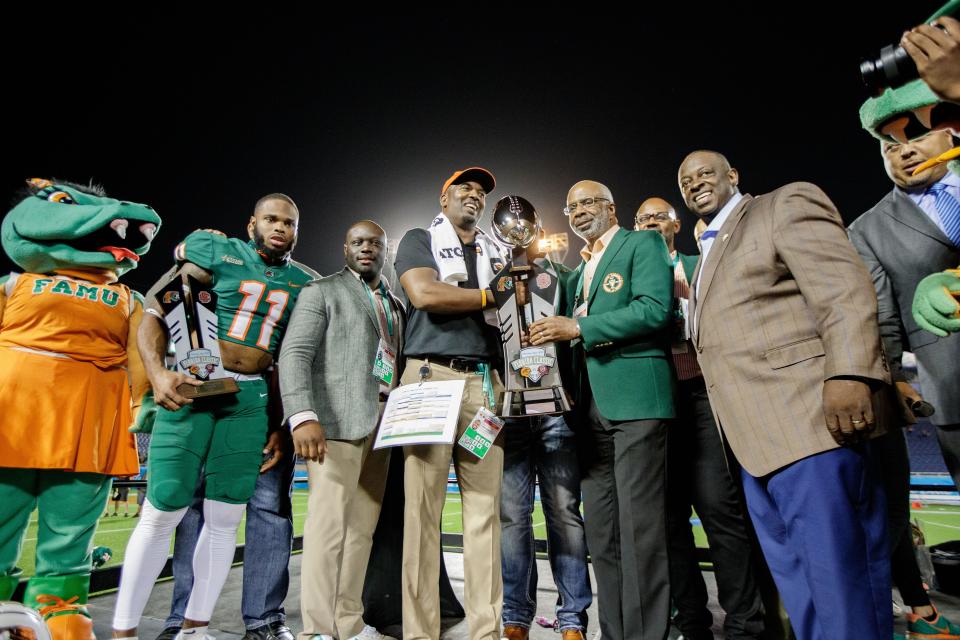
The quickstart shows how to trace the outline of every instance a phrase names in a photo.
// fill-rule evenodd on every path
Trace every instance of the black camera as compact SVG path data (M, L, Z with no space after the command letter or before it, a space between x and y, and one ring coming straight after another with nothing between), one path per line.
M863 61L860 66L861 76L868 90L874 95L880 95L887 87L897 88L919 77L917 67L907 52L900 46L889 45L883 48L876 59Z
M907 52L900 45L889 45L882 49L878 57L863 61L860 66L861 75L864 83L871 94L878 96L887 88L895 89L919 77L918 71L914 62ZM936 18L945 15L960 16L960 0L951 0L926 21L932 24ZM934 25L942 30L947 31L940 25Z

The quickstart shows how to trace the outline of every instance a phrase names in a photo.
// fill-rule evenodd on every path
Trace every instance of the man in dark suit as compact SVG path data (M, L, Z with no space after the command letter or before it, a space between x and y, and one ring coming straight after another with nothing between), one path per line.
M674 299L674 330L671 343L671 354L674 366L677 419L669 428L667 454L667 517L671 595L677 612L673 622L687 640L712 640L712 616L709 610L707 588L700 570L690 523L692 504L706 531L717 582L719 601L725 612L724 626L726 638L746 639L759 638L764 629L761 599L755 580L751 544L739 491L739 465L729 458L712 413L703 377L688 332L687 316L690 282L699 256L684 255L675 249L674 240L681 227L676 211L666 200L654 197L643 201L635 216L635 229L659 231L664 238L673 263Z
M896 186L879 203L856 220L848 230L851 241L870 271L878 298L879 326L892 373L908 423L913 421L909 406L922 398L905 379L900 359L905 349L915 353L921 378L921 391L936 403L932 420L937 426L938 438L943 456L956 483L960 474L960 383L957 360L960 355L960 335L938 338L917 326L909 310L918 283L929 271L956 264L958 256L957 246L944 231L945 221L938 211L938 204L960 191L960 176L948 172L944 163L912 175L915 167L951 148L951 135L945 131L933 131L906 143L882 141L881 150L887 174ZM909 523L909 457L902 431L898 428L883 436L879 452L882 457L889 515L889 534L892 552L892 576L904 602L912 610L907 615L909 632L930 632L929 626L949 628L953 637L960 637L960 628L938 614L924 588L916 560Z
M867 434L874 430L879 412L871 392L882 393L889 378L877 328L876 303L869 275L849 242L839 214L822 191L810 183L794 183L755 198L738 192L739 174L720 153L699 150L686 156L678 172L679 189L689 210L710 221L701 238L702 257L693 278L692 335L713 411L740 465L748 510L798 639L807 640L826 638L891 638L889 555L885 533L886 515L882 489L875 477Z
M565 212L575 233L588 243L581 252L584 261L565 281L560 303L565 315L543 319L530 325L530 341L535 345L558 341L573 341L572 373L565 379L575 403L573 423L589 440L581 457L586 538L597 580L600 626L604 640L661 640L667 636L669 621L669 587L664 500L666 421L674 416L670 367L666 357L667 333L672 307L672 269L666 246L658 233L628 231L618 227L613 197L608 187L593 181L579 181L569 190Z
M946 164L940 164L913 176L912 168L952 147L952 134L942 130L932 132L906 143L887 141L880 143L887 174L895 186L888 194L850 226L849 237L871 273L878 298L879 326L895 383L901 394L910 401L922 399L904 378L900 363L904 349L916 355L921 394L936 409L930 419L937 427L938 438L945 462L956 484L960 485L960 334L941 338L922 330L916 323L910 311L917 283L931 272L956 267L960 258L960 249L944 230L945 219L939 203L960 197L960 176L949 171Z
M384 229L369 220L354 223L347 232L344 247L346 266L342 271L304 286L291 318L280 355L280 381L285 420L290 426L296 452L307 461L309 492L301 581L302 639L390 640L364 623L361 596L374 533L376 529L389 466L389 449L372 450L377 427L387 397L399 381L405 319L403 305L389 290L380 273L388 251Z

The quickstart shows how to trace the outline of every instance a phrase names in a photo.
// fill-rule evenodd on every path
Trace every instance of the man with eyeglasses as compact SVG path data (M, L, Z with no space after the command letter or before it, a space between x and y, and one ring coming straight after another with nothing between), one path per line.
M579 181L569 191L564 211L574 232L587 242L581 253L584 262L563 282L560 305L565 315L542 319L529 326L532 345L569 340L573 348L571 371L565 377L575 404L571 420L586 437L581 453L582 481L586 535L597 580L600 626L604 640L639 639L661 640L667 636L669 621L669 585L664 498L666 442L666 422L674 416L670 367L667 358L668 331L672 310L672 266L664 240L657 233L628 231L617 225L616 208L610 189L594 181Z
M718 599L725 612L724 629L727 638L759 638L764 629L761 599L755 580L751 544L738 489L731 474L740 474L736 460L728 456L712 413L703 376L690 340L687 319L690 282L699 256L688 256L677 251L673 242L682 225L674 209L665 199L653 197L642 202L635 216L635 230L657 230L665 240L674 267L674 328L671 351L676 379L677 420L670 426L668 437L667 490L667 517L671 595L677 612L673 622L687 640L711 640L713 618L707 606L708 594L699 565L690 524L691 506L695 509L707 535L718 588Z
M921 391L936 411L930 418L937 427L938 439L948 470L960 488L960 378L956 364L960 353L960 336L941 338L920 329L909 311L918 282L930 272L953 267L960 261L960 205L960 175L949 171L946 164L938 164L912 176L913 168L953 147L951 132L940 130L927 133L905 143L886 140L879 144L885 168L894 187L881 201L850 225L850 239L873 276L881 313L880 327L896 386L908 403L923 399L903 377L900 361L903 350L913 351L917 359Z
M921 409L924 398L936 409L929 420L935 424L942 457L956 485L960 486L960 373L957 363L960 353L960 334L941 338L922 330L909 311L920 280L931 271L954 267L960 259L960 204L960 177L943 163L912 173L923 163L952 148L952 135L939 129L904 143L884 139L879 146L886 172L895 187L872 208L859 217L848 229L850 240L871 273L878 300L880 330L889 364L905 417L901 424L914 422L912 408ZM912 609L906 616L910 634L938 633L937 637L960 638L960 627L939 614L925 591L915 556L909 524L909 457L902 429L895 429L878 441L883 468L888 510L888 534L890 538L892 577L905 604ZM906 379L901 362L904 349L916 355L922 397Z

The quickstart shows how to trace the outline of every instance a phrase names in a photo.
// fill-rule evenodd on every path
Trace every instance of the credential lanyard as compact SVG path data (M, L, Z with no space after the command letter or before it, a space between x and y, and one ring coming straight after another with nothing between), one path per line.
M386 320L388 333L391 338L393 335L393 315L388 305L388 294L382 282L378 285L381 295L381 300L380 305L382 308L384 316ZM367 294L374 309L378 306L374 296L369 286L364 283L364 287Z
M576 287L575 298L575 303L580 300L581 296L583 292L584 278L584 272L586 268L586 263L584 263L583 269L581 269L578 279Z

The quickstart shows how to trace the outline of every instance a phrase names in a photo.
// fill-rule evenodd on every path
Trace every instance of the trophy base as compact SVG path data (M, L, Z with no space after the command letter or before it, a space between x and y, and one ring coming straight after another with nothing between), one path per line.
M564 387L557 387L511 390L504 391L501 413L501 417L519 417L541 415L554 415L561 414L570 410L570 402Z
M232 378L219 378L206 381L202 384L198 386L183 384L177 387L177 391L183 396L190 399L203 398L236 393L239 393L239 387L236 381Z

